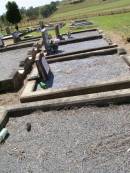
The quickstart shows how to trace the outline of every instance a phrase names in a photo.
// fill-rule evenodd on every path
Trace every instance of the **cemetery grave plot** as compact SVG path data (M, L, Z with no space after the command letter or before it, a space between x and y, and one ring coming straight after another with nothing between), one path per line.
M101 38L102 39L98 39L86 41L80 42L69 44L67 44L59 46L59 53L64 54L75 53L75 52L87 50L92 49L96 49L106 46L110 45L109 44L105 39Z
M98 50L105 49L113 47L115 47L118 45L112 44L107 40L103 38L98 38L96 39L95 37L95 39L84 41L80 41L78 40L74 42L67 43L67 42L64 44L59 45L58 52L52 55L48 55L47 58L48 59L49 59L60 56L69 55L85 52L94 51Z
M7 127L9 131L10 135L4 144L0 146L0 151L2 158L0 163L0 167L2 172L38 172L36 173L45 172L56 172L65 173L69 171L72 173L81 172L90 172L95 173L104 172L102 173L111 172L118 172L122 173L124 172L128 173L130 169L130 158L129 156L130 154L128 150L130 146L130 138L129 134L130 128L130 110L129 105L119 105L121 106L98 107L85 107L69 109L60 109L60 111L52 110L54 111L35 111L29 114L30 113L22 114L25 116L19 117L21 111L17 112L17 117L10 117ZM27 121L31 123L31 131L27 133L26 126ZM12 111L12 115L14 114Z
M68 38L67 34L65 34L67 35L63 34L63 38L66 40L72 40L80 38L81 39L86 38L87 39L88 38L99 37L100 35L99 31L96 29L91 29L93 30L88 30L84 31L76 32L71 33L70 38Z
M34 42L40 40L37 38L33 39L29 39L22 41L19 42L14 44L14 43L2 48L0 48L0 52L4 52L9 50L13 50L22 48L31 47L33 46ZM13 43L13 40L12 41ZM6 43L5 44L6 46Z
M20 98L21 102L49 99L63 97L67 97L76 95L80 95L92 93L97 92L109 91L118 89L129 88L130 82L130 72L128 64L126 63L122 57L117 54L116 49L112 49L112 53L110 49L110 51L107 55L103 55L105 51L97 51L97 55L92 56L88 57L86 52L86 56L82 57L82 55L76 59L76 55L71 59L67 58L65 61L65 59L61 62L54 62L50 64L51 73L48 75L49 79L44 83L47 85L47 89L44 89L40 87L38 82L35 80L28 81L22 94ZM33 72L32 77L38 75L37 68L35 68Z
M26 48L21 48L13 50L2 52L0 52L0 85L1 83L0 87L0 91L7 90L14 89L14 84L13 80L17 72L20 68L20 62L22 61L24 62L26 60L27 56L28 49L32 47L28 47Z

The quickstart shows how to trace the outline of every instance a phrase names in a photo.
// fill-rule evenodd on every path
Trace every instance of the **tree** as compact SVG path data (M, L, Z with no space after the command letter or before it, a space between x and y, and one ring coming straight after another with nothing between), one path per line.
M30 8L26 10L26 15L29 19L33 19L38 17L39 15L39 7L34 7L36 8L31 7Z
M17 4L15 3L17 2L11 1L13 2L8 2L6 5L7 12L6 13L6 19L11 23L15 25L16 29L18 29L18 24L21 20L22 18Z
M46 18L50 16L52 14L57 10L57 4L59 3L55 2L51 2L51 3L42 7L41 6L40 12L42 16Z
M27 11L25 7L23 7L20 9L20 13L23 19L23 17L26 17L26 11Z

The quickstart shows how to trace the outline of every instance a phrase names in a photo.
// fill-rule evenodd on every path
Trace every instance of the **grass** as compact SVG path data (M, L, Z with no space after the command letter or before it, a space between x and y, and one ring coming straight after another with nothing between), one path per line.
M50 20L60 20L58 19L62 20L69 19L76 17L77 18L80 16L86 16L90 14L104 11L109 10L117 9L121 8L122 9L124 7L128 7L126 8L130 7L130 1L128 0L111 0L107 1L109 0L104 1L98 0L97 1L95 0L94 1L93 3L88 2L88 0L85 0L85 2L79 4L71 5L63 5L59 6L59 8L55 14L50 17Z
M84 2L77 4L66 4L64 3L68 0L64 0L64 1L60 3L59 8L54 15L52 15L49 19L45 19L45 21L57 21L61 20L66 21L66 25L60 30L61 34L68 33L66 32L80 31L82 30L91 28L91 26L89 27L82 27L74 29L70 29L69 26L70 20L76 17L78 20L78 18L82 18L86 19L87 18L86 16L91 13L92 14L99 12L101 12L114 9L120 9L128 7L130 8L130 0L105 0L107 1L99 0L85 0ZM87 20L89 20L95 23L95 26L97 26L102 29L108 31L113 31L120 34L125 37L130 36L130 11L129 13L125 13L113 15L111 15L92 17ZM34 37L39 36L42 34L39 32L33 32L28 34L28 35L32 35ZM55 35L55 34L54 30L48 32L53 36ZM20 27L20 29L24 29L24 27ZM30 25L33 25L33 22L31 22ZM36 23L35 20L34 23ZM27 27L26 25L25 29Z
M106 16L101 16L90 18L91 22L92 21L98 26L103 29L107 31L112 31L120 34L125 37L130 36L130 11L129 13L121 14Z
M36 37L41 36L41 32L37 32L36 31L26 34L26 36L33 35L31 36Z

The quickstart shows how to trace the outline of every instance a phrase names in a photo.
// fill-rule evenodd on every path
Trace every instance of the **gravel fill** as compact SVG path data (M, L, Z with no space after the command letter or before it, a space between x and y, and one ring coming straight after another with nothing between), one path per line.
M45 112L39 111L30 114L23 117L11 118L7 126L10 133L9 137L3 145L0 145L0 153L1 157L0 162L0 172L3 173L7 172L12 173L44 173L89 173L129 173L130 169L130 154L129 150L130 146L130 105L124 105L122 106L111 106L102 108L96 107L87 107L77 108L70 110L65 110ZM31 131L27 133L26 126L27 122L31 123Z
M50 78L46 83L49 88L59 88L77 86L86 86L92 84L92 85L96 83L98 81L105 81L117 78L118 77L130 76L130 71L128 66L121 57L120 57L116 54L112 55L94 56L90 58L75 60L60 62L50 64L51 72L52 70L53 75L50 75ZM40 89L40 87L36 88L39 89Z
M15 73L18 69L19 67L20 61L24 61L26 59L27 53L27 52L30 47L26 48L22 48L14 50L12 50L4 52L0 52L0 81L10 79Z
M84 38L87 37L85 38L95 36L99 36L99 32L97 31L90 31L88 32L83 32L79 33L71 34L71 38L70 39ZM63 37L67 40L69 38L66 36Z
M68 44L59 46L59 51L62 53L68 53L75 52L79 51L92 49L95 48L100 48L104 46L108 46L109 45L107 41L103 39L94 39L96 40L92 40L80 42Z

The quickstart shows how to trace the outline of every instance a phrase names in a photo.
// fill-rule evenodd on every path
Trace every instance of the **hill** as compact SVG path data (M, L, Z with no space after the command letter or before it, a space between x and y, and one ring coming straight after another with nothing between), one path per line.
M56 21L59 20L69 20L79 18L85 18L89 16L96 16L99 14L97 13L102 13L107 12L112 10L112 11L116 10L120 11L124 9L129 9L130 11L130 0L84 0L84 1L80 3L73 4L67 3L70 1L68 0L64 0L59 4L58 9L50 18L50 20ZM119 11L118 13L120 13Z

